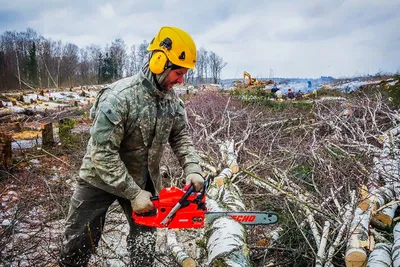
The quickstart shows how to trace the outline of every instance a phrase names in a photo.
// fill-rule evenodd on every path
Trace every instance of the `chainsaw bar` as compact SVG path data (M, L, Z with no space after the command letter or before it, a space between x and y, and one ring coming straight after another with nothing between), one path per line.
M277 214L273 212L254 211L250 211L246 212L247 211L239 212L231 212L227 211L229 212L206 212L205 214L205 218L207 223L210 223L215 219L222 216L228 216L237 221L245 225L262 225L273 224L278 222L279 218Z

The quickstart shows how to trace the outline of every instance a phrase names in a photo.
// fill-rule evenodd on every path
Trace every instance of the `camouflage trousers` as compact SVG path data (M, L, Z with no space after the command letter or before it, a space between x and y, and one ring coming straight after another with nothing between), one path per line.
M155 242L155 229L135 224L131 216L132 210L130 201L116 196L97 188L80 179L71 199L64 236L63 246L61 250L59 261L60 266L87 266L89 259L94 252L100 240L104 224L107 210L116 199L121 206L127 218L130 228L130 232L127 238L127 248L130 254L131 260L131 266L152 266L154 259L151 255L154 254Z

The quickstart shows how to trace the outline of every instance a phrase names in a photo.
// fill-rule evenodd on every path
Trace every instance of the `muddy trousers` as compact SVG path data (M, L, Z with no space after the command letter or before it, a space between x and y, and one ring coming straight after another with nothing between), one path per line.
M101 236L105 221L106 213L112 203L117 200L122 207L129 223L130 228L130 232L127 238L127 250L129 251L131 259L131 266L152 266L154 258L153 258L155 243L155 229L135 224L131 216L132 210L130 201L116 196L97 188L80 179L71 199L68 215L66 222L66 228L64 236L63 246L61 250L59 261L60 266L87 266L89 259L95 252Z

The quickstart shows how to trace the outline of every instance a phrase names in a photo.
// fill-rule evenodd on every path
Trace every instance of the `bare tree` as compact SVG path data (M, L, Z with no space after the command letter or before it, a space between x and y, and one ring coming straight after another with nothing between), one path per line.
M26 31L19 32L13 31L7 31L0 35L0 73L1 77L0 84L0 90L32 88L36 86L43 87L49 87L74 86L80 84L95 84L114 81L123 77L130 76L140 71L144 61L148 54L147 48L149 44L145 39L141 44L127 46L122 39L115 39L110 45L106 45L104 48L94 44L84 47L79 47L72 43L64 43L60 40L54 40L45 38L29 27ZM219 73L225 64L215 53L211 54L205 48L200 48L195 71L189 71L185 78L185 82L196 83L208 82L208 76L216 76L214 80L219 80ZM210 62L211 57L215 62Z
M134 45L132 45L130 51L129 62L127 68L127 75L130 76L136 74L139 70L138 59L136 46Z
M196 66L197 72L197 82L199 83L203 83L207 81L205 80L207 76L206 74L207 70L208 57L207 56L208 52L202 47L197 51L197 62Z
M115 70L115 74L114 79L118 79L124 76L123 70L127 60L126 46L123 40L119 38L112 42L110 49L110 55L112 55L112 60Z
M89 70L90 72L89 56L88 51L85 49L80 49L79 54L80 54L79 71L78 75L79 73L80 82L81 84L85 84L89 82Z
M99 60L101 52L101 47L97 45L93 45L93 44L85 48L88 50L90 63L90 79L89 83L92 84L98 83L99 79L99 71L101 62Z
M75 76L78 65L79 60L79 56L78 55L79 49L75 44L67 43L63 48L63 53L61 61L62 68L61 77L61 81L62 85L72 86L74 84L75 80Z
M149 44L145 39L142 44L139 45L137 53L137 63L140 69L143 64L144 60L144 59L148 53L147 48Z
M185 76L185 82L188 83L192 83L193 85L194 81L195 71L191 69L189 69Z
M222 57L221 57L217 55L213 52L211 51L209 54L208 58L209 62L209 65L212 77L214 83L218 83L220 79L220 74L222 70L227 64L227 62L224 62Z

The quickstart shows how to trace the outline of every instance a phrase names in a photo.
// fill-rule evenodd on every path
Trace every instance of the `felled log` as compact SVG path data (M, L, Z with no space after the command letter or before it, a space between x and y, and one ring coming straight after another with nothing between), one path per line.
M373 214L373 218L381 223L386 227L390 227L392 224L395 213L398 206L398 204L396 203L390 204L392 203L388 203L387 207L383 208L382 211L380 211L376 213Z
M252 266L250 259L250 250L247 244L245 227L242 224L231 218L226 216L222 216L215 219L206 227L205 234L206 239L207 261L206 266ZM228 210L223 208L216 201L210 200L207 203L207 209L210 211L225 211Z
M207 266L252 266L250 258L250 249L247 244L246 233L244 226L240 223L228 216L222 216L216 218L210 223L206 227L205 231L207 256ZM227 163L230 168L226 168L216 177L210 185L207 194L207 210L211 212L214 211L244 211L246 208L241 198L241 194L238 188L232 184L231 180L234 171L236 171L229 162L236 162L236 155L233 153ZM224 151L233 151L233 140L231 144L225 143L228 149ZM228 159L227 155L224 159Z
M350 230L350 236L347 245L347 250L345 256L346 267L362 267L366 266L367 262L367 252L370 248L371 242L369 235L369 225L371 214L369 211L363 211L360 207L356 208L354 217L351 223Z
M177 240L176 233L172 230L168 230L167 235L167 244L169 248L177 263L184 267L195 267L196 265L195 261L186 253L182 246L179 245Z
M326 260L326 247L329 233L329 229L330 225L329 221L325 221L325 226L324 224L323 232L320 245L319 246L317 254L316 267L322 267L324 263Z
M327 260L325 266L326 267L333 267L332 259L337 248L341 242L342 238L350 223L353 209L354 203L350 203L352 204L346 206L346 211L343 217L345 219L344 220L333 243L330 247L327 254ZM353 190L353 195L355 194Z
M230 141L226 141L222 144L220 146L220 150L223 157L223 162L226 162L226 166L234 173L236 173L239 171L239 167L236 158L236 156L234 148L234 141L232 140Z
M391 252L391 244L385 243L377 243L374 250L373 250L369 256L368 261L367 267L391 267L392 265ZM397 266L399 265L394 265Z
M400 192L400 183L395 183L397 184L390 184L376 189L366 195L361 201L359 205L360 209L364 211L369 210L373 212L393 199L397 192Z
M371 229L371 231L375 238L376 242L374 249L369 256L368 261L367 267L390 267L392 266L392 262L391 253L392 243L388 240L379 232L373 229Z
M397 223L394 228L393 231L393 244L391 252L391 257L393 262L393 266L400 266L400 223Z

